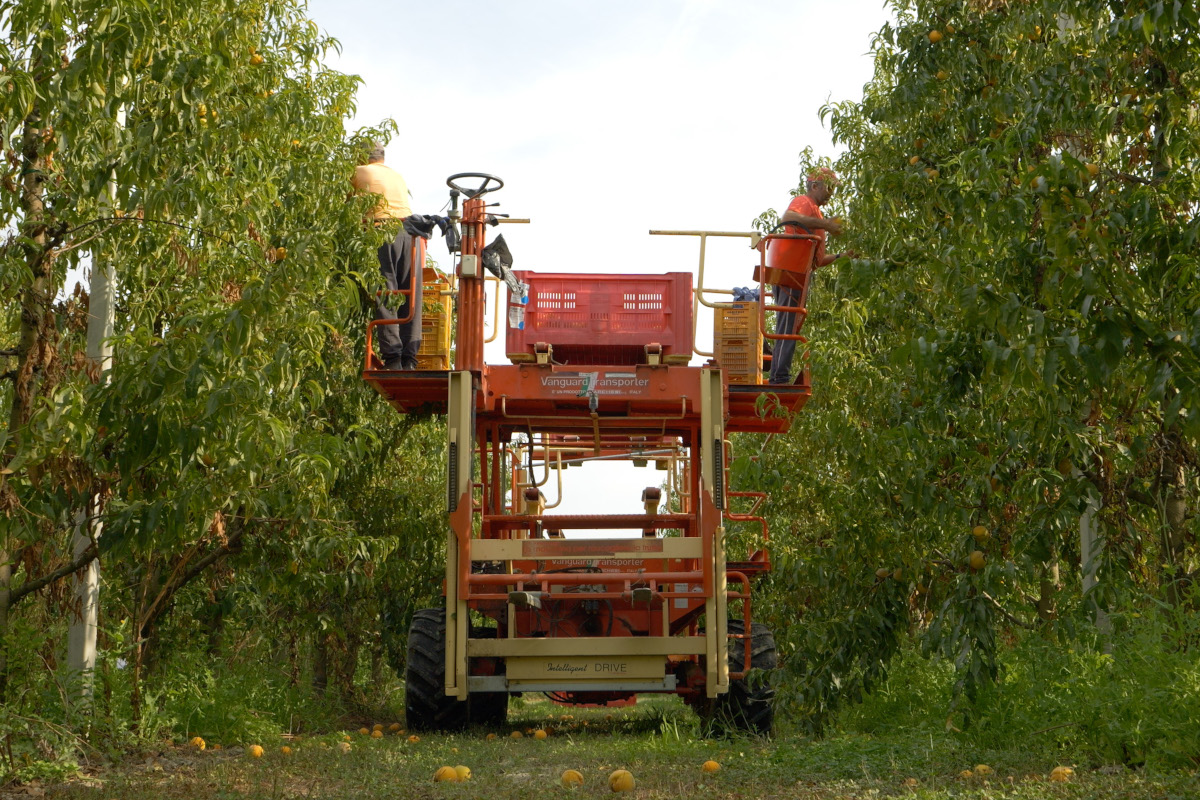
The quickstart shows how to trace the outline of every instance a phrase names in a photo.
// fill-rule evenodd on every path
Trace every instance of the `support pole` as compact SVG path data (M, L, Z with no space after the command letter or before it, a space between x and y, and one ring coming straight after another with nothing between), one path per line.
M76 574L73 587L79 614L71 620L68 635L68 668L72 676L78 678L75 699L83 706L89 705L92 697L97 651L100 570L97 558L92 560ZM86 355L93 366L100 371L100 380L103 385L109 381L112 356L111 340L114 332L115 272L112 261L97 251L93 251L90 279ZM89 500L87 509L76 513L72 542L72 558L77 558L102 534L102 499L97 494ZM100 208L109 216L113 216L116 194L116 176L113 172ZM126 121L123 107L117 114L116 126L118 133Z

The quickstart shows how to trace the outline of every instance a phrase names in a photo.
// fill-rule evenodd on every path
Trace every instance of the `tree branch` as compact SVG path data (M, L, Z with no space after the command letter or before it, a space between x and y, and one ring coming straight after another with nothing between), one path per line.
M1025 622L1017 618L1006 609L994 598L986 592L981 592L981 596L990 602L1004 617L1008 622L1028 630L1037 630L1036 626Z
M86 566L98 557L96 545L93 541L76 559L41 577L27 582L21 586L11 591L9 598L9 608L15 606L17 602L26 596L39 590L50 584L76 572Z

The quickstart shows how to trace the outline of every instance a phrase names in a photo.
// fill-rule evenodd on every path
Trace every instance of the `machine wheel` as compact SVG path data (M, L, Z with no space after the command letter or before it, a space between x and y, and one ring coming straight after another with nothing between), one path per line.
M469 696L469 719L471 724L487 727L501 727L506 723L509 698L508 692L472 692ZM470 637L474 639L489 638L496 638L499 630L495 628L483 628L471 627ZM503 674L503 662L500 662L500 674Z
M772 634L766 626L759 623L751 623L751 668L759 672L750 675L748 680L731 681L729 691L711 701L704 715L706 722L717 732L741 732L767 736L772 732L774 712L773 703L775 691L766 672L775 670L778 666L776 645ZM731 638L726 646L730 671L741 671L744 663L744 640ZM744 630L744 619L729 619L728 630L730 634L742 634Z
M418 610L414 615L409 631L407 650L405 703L407 728L416 731L449 731L463 729L469 721L468 703L446 696L444 691L446 612L444 608Z

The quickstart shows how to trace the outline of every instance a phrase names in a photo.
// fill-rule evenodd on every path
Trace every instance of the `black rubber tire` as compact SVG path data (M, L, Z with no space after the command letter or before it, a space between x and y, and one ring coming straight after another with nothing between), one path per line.
M509 696L508 692L472 692L469 696L469 720L472 725L494 728L502 727L506 724ZM470 633L471 639L496 639L499 629L490 627L472 627ZM503 664L501 660L499 674L503 674Z
M446 696L444 690L446 613L445 608L421 609L414 614L410 628L407 645L405 702L407 727L415 731L455 731L465 728L469 720L468 703Z
M767 736L772 732L774 717L774 698L775 692L770 673L778 667L777 648L771 631L760 623L752 623L751 636L751 667L753 671L746 679L731 681L729 691L713 700L706 709L705 720L713 731L721 734L736 732ZM730 638L726 647L730 672L741 672L744 665L744 639ZM740 635L744 630L744 620L731 618L728 622L728 633Z

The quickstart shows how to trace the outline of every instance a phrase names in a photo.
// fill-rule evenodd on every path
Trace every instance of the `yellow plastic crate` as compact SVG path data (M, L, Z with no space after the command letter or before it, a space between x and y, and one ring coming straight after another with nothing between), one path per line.
M451 362L451 344L452 296L439 294L449 288L449 282L441 277L436 271L426 267L423 271L422 339L417 358L417 368L421 370L449 370Z
M763 338L758 325L758 305L752 302L741 302L715 309L713 354L717 363L725 373L727 383L755 385L762 383L763 355Z

